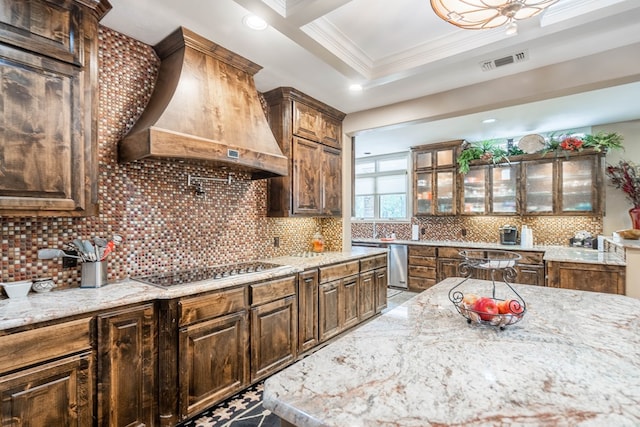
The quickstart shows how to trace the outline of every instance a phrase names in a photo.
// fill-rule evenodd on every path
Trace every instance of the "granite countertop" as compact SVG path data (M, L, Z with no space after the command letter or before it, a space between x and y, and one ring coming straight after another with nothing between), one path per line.
M315 353L267 379L263 397L264 406L285 420L299 427L334 426L394 426L399 427L437 425L482 426L507 425L640 426L640 301L626 296L523 285L513 285L527 304L527 311L522 320L502 331L492 326L469 324L455 310L448 298L448 291L462 279L449 278L394 309L349 333ZM485 294L489 292L490 282L470 280L460 286L464 291Z
M625 260L615 253L609 252L602 252L593 249L578 247L546 245L535 245L531 247L523 247L520 245L504 245L497 243L451 241L447 240L443 241L439 240L421 240L417 241L409 240L388 240L364 238L352 239L352 243L402 244L447 247L462 247L467 248L490 249L511 250L523 252L529 251L538 252L544 252L544 261L587 263L609 265L618 265L622 266L626 265Z
M31 291L25 299L0 299L0 331L36 323L105 310L121 306L160 299L169 299L261 281L297 273L306 269L387 252L387 249L369 248L355 248L348 252L329 252L313 257L302 257L296 256L272 258L263 260L283 266L270 270L213 280L206 280L172 287L165 289L143 283L130 279L114 282L99 288L75 288L38 294Z

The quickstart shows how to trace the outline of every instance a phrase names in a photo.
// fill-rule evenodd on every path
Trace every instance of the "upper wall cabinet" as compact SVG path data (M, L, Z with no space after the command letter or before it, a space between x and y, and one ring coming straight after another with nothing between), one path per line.
M413 171L414 216L437 215L457 215L457 178L456 157L462 141L458 140L434 144L412 147Z
M269 123L284 155L290 159L289 176L269 179L268 215L275 217L304 216L340 216L342 212L341 144L342 122L345 114L310 97L292 88L278 88L263 94L269 107Z
M98 22L112 6L105 0L48 1L44 0L0 0L0 105L0 216L86 216L97 212L97 158Z
M511 157L509 162L493 164L477 161L472 162L468 173L461 175L461 188L460 194L462 215L480 215L485 214L510 215L602 215L604 191L602 191L604 154L590 150L568 153L558 156L537 154L516 156Z

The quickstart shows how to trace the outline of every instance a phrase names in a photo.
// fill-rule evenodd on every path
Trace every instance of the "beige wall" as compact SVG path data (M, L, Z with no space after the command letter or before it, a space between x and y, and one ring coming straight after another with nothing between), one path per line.
M640 164L640 120L627 122L610 124L599 126L594 126L592 129L594 133L599 131L610 132L616 132L624 136L625 151L618 150L608 153L606 157L606 162L612 164L617 164L620 159L622 159ZM631 227L631 223L628 211L632 206L622 191L607 184L605 187L606 195L605 204L606 214L603 219L603 230L605 235L610 235L614 231Z

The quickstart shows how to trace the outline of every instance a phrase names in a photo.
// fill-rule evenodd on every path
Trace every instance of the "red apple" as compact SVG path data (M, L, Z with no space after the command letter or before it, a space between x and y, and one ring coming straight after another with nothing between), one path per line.
M487 297L481 297L474 303L473 308L479 315L482 320L489 321L493 319L494 315L499 314L498 306L495 300L491 298Z

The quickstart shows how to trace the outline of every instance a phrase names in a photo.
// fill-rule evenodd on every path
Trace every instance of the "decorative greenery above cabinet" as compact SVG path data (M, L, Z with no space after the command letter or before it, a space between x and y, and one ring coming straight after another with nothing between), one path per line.
M3 130L0 143L0 214L25 216L83 216L95 214L97 210L97 102L98 22L111 7L107 0L54 2L42 0L0 0L0 83L3 89L0 95L0 126Z

